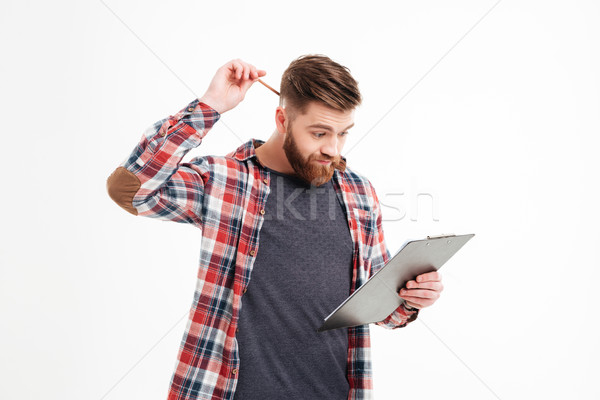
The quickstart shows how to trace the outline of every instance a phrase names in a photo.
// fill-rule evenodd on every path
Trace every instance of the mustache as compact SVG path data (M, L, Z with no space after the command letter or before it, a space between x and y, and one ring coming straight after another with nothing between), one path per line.
M313 160L324 161L331 161L332 163L336 163L340 161L341 160L341 156L333 157L323 156L320 158L319 158L316 156L314 156Z

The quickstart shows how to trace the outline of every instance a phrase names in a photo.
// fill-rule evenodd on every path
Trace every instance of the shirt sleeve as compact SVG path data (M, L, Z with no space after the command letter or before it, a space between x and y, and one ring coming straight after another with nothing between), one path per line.
M181 163L183 157L192 149L200 145L204 137L221 115L209 106L195 99L177 113L156 122L145 131L140 141L129 156L107 179L107 189L110 196L117 204L132 214L199 225L201 224L202 206L205 186L210 176L208 167L200 157L194 164Z
M392 258L386 244L382 224L382 215L379 201L373 186L371 184L370 188L373 195L373 208L376 219L376 229L374 230L373 249L371 256L371 261L372 275L379 270ZM390 329L394 329L403 327L417 318L419 310L408 310L403 303L384 320L375 324Z

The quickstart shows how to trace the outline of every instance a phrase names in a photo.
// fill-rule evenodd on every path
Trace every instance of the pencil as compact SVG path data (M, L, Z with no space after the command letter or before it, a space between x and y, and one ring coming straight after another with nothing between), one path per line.
M260 79L258 79L258 83L259 82L276 94L277 94L279 97L280 93L264 82Z

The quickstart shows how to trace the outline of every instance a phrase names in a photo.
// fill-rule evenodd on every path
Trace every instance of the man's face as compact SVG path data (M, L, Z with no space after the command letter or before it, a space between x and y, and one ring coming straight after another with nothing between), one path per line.
M288 126L283 147L289 162L300 178L315 186L321 186L332 178L335 168L341 162L341 152L345 143L348 131L354 124L354 110L346 111L339 111L317 102L311 102L307 108L305 114L299 114Z

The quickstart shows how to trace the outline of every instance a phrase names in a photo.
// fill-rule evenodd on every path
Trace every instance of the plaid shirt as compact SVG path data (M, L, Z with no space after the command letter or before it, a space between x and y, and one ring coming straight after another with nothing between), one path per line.
M202 156L183 164L182 159L189 150L200 145L203 138L220 117L219 113L195 99L175 115L160 120L146 130L140 142L125 162L109 177L107 184L110 196L121 206L133 214L160 219L193 224L202 230L201 251L197 287L168 395L168 400L215 399L232 399L236 388L239 360L235 335L241 303L260 243L259 236L269 189L270 175L257 160L255 148L265 142L252 139L226 156ZM391 257L384 240L380 206L374 189L368 180L345 167L345 157L340 168L335 170L332 180L336 193L344 205L354 246L351 292L359 287ZM369 325L348 328L347 376L350 388L348 399L372 398L372 378ZM377 324L390 328L402 327L416 318L417 314L400 306L385 320Z

